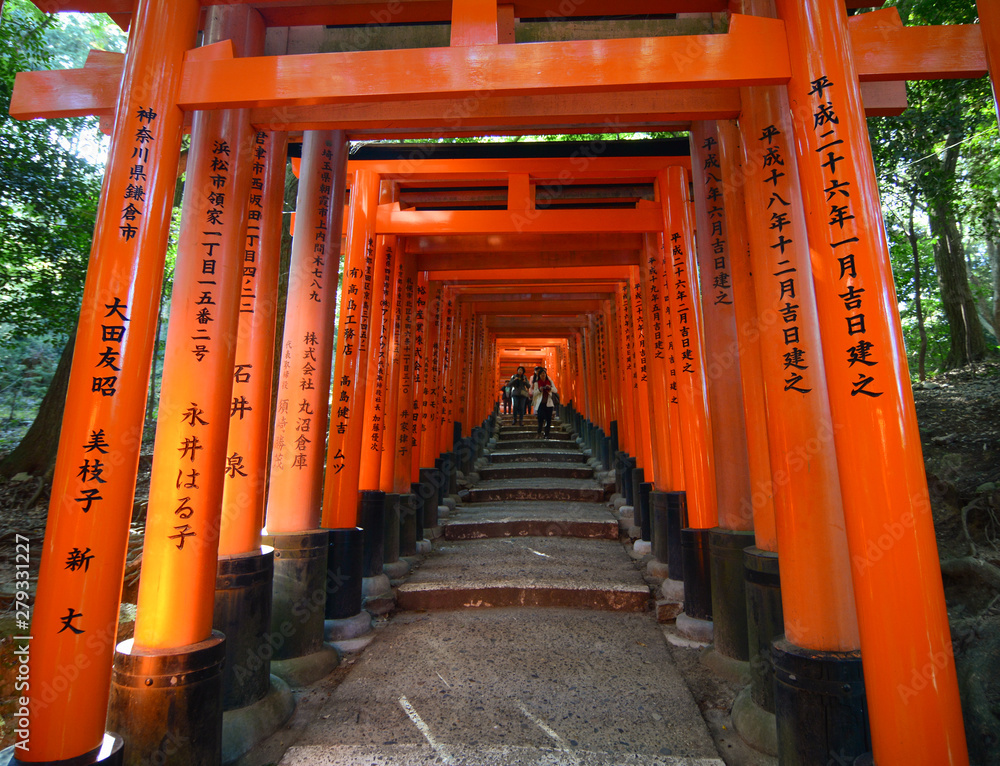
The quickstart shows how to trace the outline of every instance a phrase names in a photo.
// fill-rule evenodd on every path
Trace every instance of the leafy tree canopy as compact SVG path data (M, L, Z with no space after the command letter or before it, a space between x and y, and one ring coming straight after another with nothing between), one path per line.
M27 0L5 0L0 28L0 179L0 308L0 321L4 322L0 345L18 343L25 338L50 333L64 337L75 323L82 290L103 170L84 154L95 154L98 143L95 120L17 121L8 115L16 72L81 65L93 45L122 49L124 40L109 21L81 15L44 15Z

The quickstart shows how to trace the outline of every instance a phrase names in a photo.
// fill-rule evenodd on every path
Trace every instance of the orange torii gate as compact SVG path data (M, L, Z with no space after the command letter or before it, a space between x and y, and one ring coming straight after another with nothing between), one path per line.
M649 162L578 154L581 166L538 159L497 162L494 170L417 158L395 172L372 161L348 172L343 153L345 132L357 136L586 131L613 125L618 130L722 120L714 137L709 124L695 125L703 186L720 185L733 289L744 418L766 430L769 467L757 455L749 490L769 480L776 528L768 526L770 502L750 500L757 545L763 552L781 550L787 640L779 646L785 707L777 718L784 759L796 762L795 668L849 667L856 698L861 648L877 763L965 763L967 759L918 443L863 116L900 110L902 79L981 76L995 59L999 30L994 10L981 1L983 27L904 28L890 10L847 18L843 1L799 0L765 0L589 3L586 13L734 11L726 34L513 45L514 18L554 10L544 1L503 6L483 0L402 3L391 21L451 20L451 48L259 56L264 28L311 23L368 23L372 4L242 3L81 0L59 10L108 11L133 30L126 57L97 56L82 71L20 74L10 112L18 117L102 115L113 131L57 465L33 630L31 716L16 755L19 762L112 762L122 750L104 726L119 592L174 171L187 115L196 113L189 214L175 297L182 320L172 324L170 386L158 431L178 444L161 446L153 471L165 492L151 508L137 638L118 650L114 723L128 739L128 762L140 762L161 743L168 705L181 706L191 725L171 756L179 763L211 763L218 744L221 638L209 625L223 502L222 458L236 478L243 466L226 442L229 393L216 370L235 370L231 391L253 379L232 352L248 267L236 268L232 254L257 220L253 190L278 183L246 172L279 148L285 132L308 131L320 182L304 204L318 249L303 299L322 302L341 219L338 193L353 176L345 274L336 364L346 365L346 300L357 293L367 346L333 383L378 392L388 383L376 351L412 336L411 366L396 377L400 393L438 387L420 406L419 446L375 468L342 470L335 497L327 470L326 525L349 531L359 518L355 491L397 490L450 440L440 408L461 388L473 392L463 427L487 419L495 398L497 338L551 337L534 320L518 324L514 311L488 311L487 291L464 298L462 283L478 273L462 254L509 256L531 238L607 237L606 247L566 251L532 247L518 276L543 280L556 265L568 278L619 281L612 298L546 300L546 311L585 318L565 337L588 420L600 428L629 408L625 372L615 365L627 349L656 353L656 300L674 355L656 366L680 380L676 395L646 384L626 427L632 452L644 455L657 486L687 488L694 529L744 530L739 514L722 524L711 499L718 487L710 362L699 311L710 312L694 275L725 267L699 262L711 211L697 193L698 239L680 163L654 171L656 197L623 210L540 209L532 193L539 183L648 177ZM501 210L405 210L393 192L416 169L443 182L492 178L508 188ZM283 532L301 534L300 550L325 551L315 504ZM313 402L281 425L296 430L293 453L307 455ZM312 342L296 339L299 390L323 376L311 367ZM83 573L63 566L66 552L86 547L99 565ZM396 295L413 330L382 331L393 311ZM858 721L838 744L865 749L866 731ZM641 430L666 400L670 429ZM229 551L262 557L251 523L248 539ZM776 233L767 200L788 208ZM371 415L378 400L357 395L357 414ZM822 481L806 481L798 461L821 468ZM187 678L181 685L139 684L138 678ZM756 268L737 263L743 241ZM375 312L377 283L390 308ZM397 272L390 251L414 263ZM258 128L256 163L248 124ZM200 28L209 44L191 49ZM811 260L809 244L828 256Z

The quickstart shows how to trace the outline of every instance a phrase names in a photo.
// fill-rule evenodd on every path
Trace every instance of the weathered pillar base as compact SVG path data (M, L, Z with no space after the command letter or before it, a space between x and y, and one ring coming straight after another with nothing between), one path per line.
M651 554L651 543L652 542L640 539L634 540L633 547L633 557L640 559L643 557Z
M713 640L713 624L711 621L693 617L685 612L681 612L676 616L675 625L678 633L683 637L689 640L700 644L707 645L711 644Z
M399 584L411 571L411 566L409 562L400 557L397 561L384 564L383 571L389 578L390 584L394 586Z
M359 651L369 644L374 638L374 633L372 629L372 615L366 611L361 611L351 617L340 619L329 619L325 621L325 632L328 643L342 653L346 653Z
M271 664L272 675L277 676L293 689L302 689L327 676L339 665L340 657L338 650L333 646L322 642L320 649L307 655L283 660L273 660Z
M661 581L669 578L667 519L667 493L660 491L652 490L649 497L650 537L652 558L647 562L646 572L650 576Z
M686 492L667 492L667 560L669 568L669 579L676 581L683 581L684 577L681 538L681 529L686 526Z
M685 611L689 617L711 621L713 617L712 610L712 594L711 571L709 561L709 535L711 530L686 528L681 530L681 541L685 604Z
M327 599L329 530L315 529L297 533L265 536L262 542L274 548L274 581L272 593L271 631L267 641L273 648L271 672L293 688L301 688L327 675L337 666L339 659L335 649L325 645L323 624Z
M783 614L780 585L778 554L754 547L744 549L744 572L747 601L748 633L748 645L753 655L751 663L751 693L755 704L772 715L775 711L774 694L774 673L771 648L773 642L784 634Z
M713 622L713 647L700 656L701 663L719 676L735 684L745 685L750 683L750 663L747 661L731 658L718 650L719 632L719 626L718 622Z
M733 726L744 742L756 750L775 758L778 754L776 719L774 713L766 711L755 702L752 695L751 687L747 686L739 692L734 702L731 714Z
M654 485L650 482L643 481L639 485L638 497L639 499L639 515L638 524L641 530L641 540L647 543L651 543L652 538L651 527L651 495Z
M279 677L271 675L269 679L269 688L265 695L248 706L224 711L223 716L222 743L222 764L228 764L234 762L276 731L290 718L295 708L295 700L289 685Z
M326 600L326 589L329 530L315 529L292 534L268 535L263 538L264 543L274 548L274 567L271 616L271 633L282 638L274 648L273 660L282 660L305 656L319 650L322 645L322 623Z
M90 766L94 765L105 766L121 766L124 762L124 741L118 734L106 732L101 745L93 751L84 755L65 760L40 762L34 761L30 762L17 759L15 746L11 746L0 751L0 766Z
M824 652L805 649L794 645L784 639L777 639L772 646L775 680L775 698L779 761L782 766L808 766L833 760L849 764L870 750L871 742L860 652Z
M169 766L218 766L221 760L222 724L222 667L225 656L225 636L214 631L210 638L196 644L165 650L145 650L134 647L132 638L120 643L116 648L108 715L109 727L120 733L125 742L124 766L143 766L152 762Z
M362 490L361 495L359 517L364 528L363 541L363 552L362 607L371 614L380 615L388 613L394 605L395 599L388 577L384 573L384 548L386 517L386 494L378 490Z
M274 551L270 547L244 554L218 557L213 628L226 636L226 657L223 669L223 709L227 711L248 707L261 700L270 692L270 661L274 650L268 642L268 634L271 628L271 605L274 569Z
M634 496L634 490L635 482L633 478L633 473L637 468L637 460L633 457L626 456L625 461L625 469L623 477L623 487L626 500L626 504L634 508L637 500Z
M329 643L341 651L356 651L358 640L371 632L371 615L362 609L364 585L364 545L365 531L360 528L330 530L328 590L325 613L324 636Z
M391 611L395 604L395 595L388 576L383 572L372 577L364 577L362 583L362 603L363 609L373 616L379 616L384 615Z
M754 532L714 528L709 534L710 572L712 608L712 618L714 623L715 651L730 659L745 662L750 660L748 636L743 550L755 543Z
M417 552L416 547L419 538L417 534L417 520L416 497L413 493L400 494L400 502L399 521L400 525L399 540L400 557L415 557Z

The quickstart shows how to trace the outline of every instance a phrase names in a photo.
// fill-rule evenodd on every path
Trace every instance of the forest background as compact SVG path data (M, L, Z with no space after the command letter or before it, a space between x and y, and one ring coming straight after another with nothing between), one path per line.
M23 70L80 67L91 47L124 52L126 37L110 19L103 15L42 14L27 0L5 0L0 31L0 205L0 478L23 474L44 475L52 465L107 144L94 119L18 122L7 115L15 73ZM985 79L907 83L910 108L901 116L869 119L910 369L915 380L997 355L1000 321L1000 157L996 150L998 129L989 82ZM893 0L905 24L976 23L975 5L967 0ZM160 342L151 383L146 436L152 438L162 346ZM161 318L167 317L174 249L172 244L164 284ZM289 177L286 210L294 208L295 179ZM659 134L615 134L606 138L641 138ZM566 136L541 136L522 140L560 140Z

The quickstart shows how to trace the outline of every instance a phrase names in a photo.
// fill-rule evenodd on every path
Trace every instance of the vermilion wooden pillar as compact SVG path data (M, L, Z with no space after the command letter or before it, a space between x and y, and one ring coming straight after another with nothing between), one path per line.
M646 316L644 310L643 288L638 265L629 268L632 304L633 333L635 353L633 363L635 367L636 380L634 413L636 418L636 434L638 441L635 455L638 459L639 465L650 473L647 479L652 479L654 472L653 442L650 407L648 349L646 341L647 333Z
M285 321L280 355L266 517L267 534L280 535L314 529L319 526L323 481L324 434L328 417L330 363L333 345L330 330L335 309L347 151L345 134L333 131L309 131L304 136Z
M672 260L669 256L666 244L664 244L664 287L662 294L667 353L667 380L670 427L669 433L671 450L670 457L673 484L670 491L685 491L686 485L684 465L684 444L682 439L679 377L679 366L680 349L675 329L673 303L671 296L674 289Z
M359 342L358 353L367 355L367 377L364 409L360 414L362 418L362 438L358 479L358 490L375 490L379 488L383 438L383 430L386 411L384 395L387 349L391 332L390 314L393 264L396 257L396 238L380 235L376 237L375 257L371 272L372 276L363 292L370 297L366 337Z
M473 319L471 307L466 303L459 303L459 323L461 335L462 355L462 363L456 391L458 417L463 426L463 436L471 435L471 429L475 424L474 407L468 396L472 388L472 383L475 325Z
M664 265L659 235L644 235L640 264L644 314L649 341L646 345L646 357L649 376L650 427L653 446L653 473L646 478L653 482L656 490L665 491L672 489L670 442L670 417L668 396L667 347L663 324Z
M440 421L440 411L441 351L443 336L442 326L443 322L442 285L437 281L430 281L428 285L428 297L426 317L428 327L423 384L420 390L421 406L421 414L419 436L419 450L420 468L434 468L434 460L438 456L437 437Z
M164 363L144 544L134 643L136 648L178 650L211 637L224 471L232 397L240 288L245 242L252 136L246 112L228 111L197 113L193 126Z
M360 459L364 429L364 407L367 385L367 353L361 353L361 335L368 332L369 303L375 256L375 219L379 190L379 177L371 170L355 170L351 191L347 227L347 242L337 330L337 351L334 362L333 399L327 450L327 466L323 496L322 527L334 529L345 529L357 526Z
M438 435L438 453L442 454L450 451L453 446L453 424L455 420L454 405L455 395L455 380L457 364L457 357L455 301L453 291L445 285L442 292L443 310L443 342L441 352L441 378L439 395L441 404Z
M740 373L740 360L731 272L731 253L717 130L714 122L695 122L690 135L695 216L698 234L697 253L704 318L704 356L711 412L718 509L718 526L726 530L747 531L752 529L751 518L740 512L750 494L746 431Z
M385 383L382 396L385 414L383 439L381 444L379 489L388 493L398 492L395 488L395 478L396 456L400 431L401 411L407 409L399 393L403 362L403 346L410 341L404 338L404 314L406 298L406 277L405 256L402 251L394 247L395 255L393 259L390 309L391 329L387 345Z
M619 349L618 370L621 382L621 406L618 413L619 429L619 449L629 454L634 450L635 408L635 392L638 386L634 368L634 338L630 319L631 313L630 288L627 281L622 281L616 288L617 317L619 337ZM575 342L572 347L575 356Z
M415 331L416 266L413 257L402 256L400 262L403 272L403 282L402 303L398 309L401 322L400 371L397 390L398 402L397 406L398 418L397 436L394 442L395 457L394 461L393 492L404 494L409 492L411 479L412 465L411 451L413 444L413 411L415 376Z
M709 529L717 525L714 458L702 343L702 319L698 287L694 277L697 273L693 221L687 194L687 178L684 168L672 168L657 177L664 205L665 236L671 268L670 290L673 330L675 338L680 424L684 447L685 482L687 494L688 526L694 529Z
M783 90L776 87L743 90L744 109L740 121L747 189L745 196L752 273L759 319L761 366L767 410L767 428L772 479L770 485L775 509L786 637L796 646L819 651L851 651L859 648L837 464L811 272L809 245Z
M852 55L845 7L835 0L777 0L778 14L786 23L792 72L788 87L810 243L814 249L814 273L854 581L875 758L878 763L960 764L968 759L933 522L887 244L855 64ZM914 684L914 673L925 682Z
M416 275L413 323L413 372L411 416L412 420L410 461L411 459L410 482L419 481L419 469L421 465L420 447L424 425L422 421L423 399L423 391L426 384L428 337L428 281L426 272L420 272Z
M741 503L739 514L752 523L757 548L777 553L772 481L761 360L759 319L750 258L750 248L746 219L745 178L742 157L743 148L736 121L719 121L718 126L719 148L722 176L735 181L723 184L729 247L729 261L736 318L737 338L747 443L747 453L750 476L750 493Z
M26 762L59 762L80 757L103 745L120 598L164 262L184 116L175 105L185 51L194 44L200 10L197 3L147 0L138 5L132 24L132 39L126 56L108 163L98 211L62 425L31 627L30 741L16 752ZM145 74L151 70L161 74L150 81ZM20 635L28 635L27 625L18 625ZM72 681L64 671L73 667Z
M283 134L258 132L254 139L246 240L242 263L239 327L230 413L219 552L219 557L250 552L259 549L264 521L270 424L270 409L282 216L287 158L287 135Z

